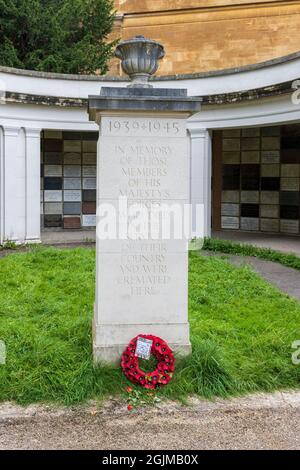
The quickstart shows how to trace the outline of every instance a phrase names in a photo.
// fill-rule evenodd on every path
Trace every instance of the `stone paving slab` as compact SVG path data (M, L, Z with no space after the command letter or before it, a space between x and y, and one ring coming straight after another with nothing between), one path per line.
M252 257L243 257L232 255L219 255L220 256L226 256L234 265L239 266L246 264L252 267L252 269L260 275L266 280L282 291L290 296L295 298L300 301L300 271L284 266L278 263L267 261ZM208 254L212 256L212 253Z

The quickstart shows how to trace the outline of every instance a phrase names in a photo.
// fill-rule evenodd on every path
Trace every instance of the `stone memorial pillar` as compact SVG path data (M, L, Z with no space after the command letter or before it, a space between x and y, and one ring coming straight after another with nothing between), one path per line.
M187 131L186 120L192 114L200 110L200 99L188 98L186 89L155 89L147 82L158 67L158 60L164 56L163 46L140 36L119 44L115 53L122 61L123 70L130 75L132 82L127 88L102 87L100 96L89 96L89 119L98 122L100 129L97 166L97 256L96 295L94 329L94 357L96 361L114 362L118 360L130 340L139 334L151 334L164 338L177 353L187 354L191 352L188 317L188 235L190 195L190 143Z

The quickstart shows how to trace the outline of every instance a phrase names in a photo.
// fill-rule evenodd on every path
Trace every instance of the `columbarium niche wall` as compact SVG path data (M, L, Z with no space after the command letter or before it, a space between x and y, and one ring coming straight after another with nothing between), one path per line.
M300 235L299 223L300 217L300 125L290 125L290 126L256 128L226 130L222 131L222 163L221 224L222 229L293 234Z
M45 229L94 229L96 225L96 160L98 133L44 131L42 136L41 165L41 203L42 225Z

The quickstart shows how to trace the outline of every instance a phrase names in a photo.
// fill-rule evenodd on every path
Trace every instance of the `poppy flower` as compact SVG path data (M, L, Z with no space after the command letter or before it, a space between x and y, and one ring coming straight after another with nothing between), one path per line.
M128 405L127 409L128 407L128 411L132 411L133 410L133 406L132 405Z

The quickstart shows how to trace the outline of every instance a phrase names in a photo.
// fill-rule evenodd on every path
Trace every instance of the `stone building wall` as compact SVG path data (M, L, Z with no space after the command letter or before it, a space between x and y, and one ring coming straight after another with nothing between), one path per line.
M225 69L261 62L274 58L290 54L299 50L300 36L300 0L288 0L283 1L265 0L154 0L116 0L115 4L119 14L112 37L126 39L140 34L162 42L166 50L166 58L162 61L159 71L161 75L183 74ZM110 70L110 74L117 74L121 73L119 64L113 59Z

